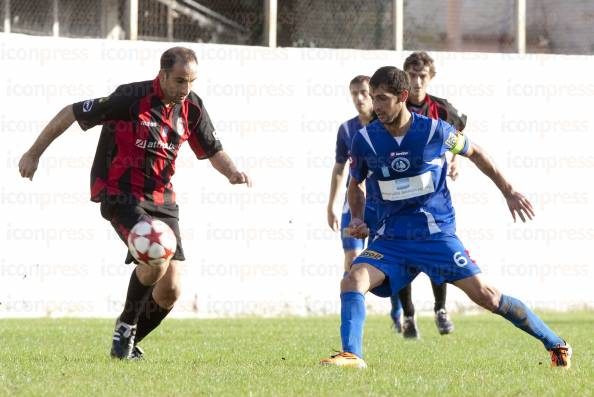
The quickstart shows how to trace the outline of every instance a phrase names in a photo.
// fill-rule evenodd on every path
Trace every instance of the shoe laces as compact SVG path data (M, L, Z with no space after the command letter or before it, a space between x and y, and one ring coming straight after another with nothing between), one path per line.
M132 332L136 329L136 325L130 325L126 323L120 321L117 327L117 332L121 334L124 338L129 338L132 334Z

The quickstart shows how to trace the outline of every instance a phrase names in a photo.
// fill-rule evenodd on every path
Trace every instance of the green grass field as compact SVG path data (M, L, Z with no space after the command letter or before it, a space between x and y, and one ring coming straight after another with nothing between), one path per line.
M392 332L388 317L371 316L367 321L364 345L368 368L363 370L320 367L317 360L340 348L339 317L267 319L181 320L169 319L142 343L148 359L135 362L123 362L110 359L108 354L113 320L54 319L0 320L0 396L195 396L199 395L220 396L408 396L412 395L521 396L594 396L594 313L579 313L543 315L544 320L572 344L574 352L572 368L568 371L549 368L549 358L542 345L497 316L487 314L476 316L453 316L457 330L450 336L439 336L431 318L420 318L419 325L422 337L421 341L406 341Z

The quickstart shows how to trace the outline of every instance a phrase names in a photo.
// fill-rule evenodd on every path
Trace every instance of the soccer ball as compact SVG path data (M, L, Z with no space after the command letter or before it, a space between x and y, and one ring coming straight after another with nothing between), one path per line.
M127 240L130 253L138 262L151 266L161 266L172 258L176 250L177 242L175 235L171 228L165 222L155 219L143 220L137 223L131 230Z

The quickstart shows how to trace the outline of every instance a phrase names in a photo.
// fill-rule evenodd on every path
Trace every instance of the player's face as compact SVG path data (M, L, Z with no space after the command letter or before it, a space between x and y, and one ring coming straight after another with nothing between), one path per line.
M424 100L427 93L427 89L430 82L432 78L431 78L429 66L425 66L421 68L416 68L410 67L405 70L409 77L411 89L410 94L410 99L414 102L418 103Z
M358 83L350 85L350 92L354 106L360 114L366 114L368 115L372 113L373 107L369 91L369 85L366 81L362 83Z
M397 95L387 91L383 85L378 86L380 87L371 88L371 97L373 105L373 109L382 124L393 124L405 105L406 100L408 96L408 91L404 90L401 94Z
M166 72L162 70L159 73L160 84L165 98L164 97L166 103L180 103L184 101L192 89L192 85L197 76L197 64L193 62L185 64L182 62L177 62L169 72Z

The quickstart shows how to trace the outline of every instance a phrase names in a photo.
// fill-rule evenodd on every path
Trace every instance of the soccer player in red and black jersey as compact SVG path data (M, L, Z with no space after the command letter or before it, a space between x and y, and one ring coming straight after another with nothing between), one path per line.
M139 263L132 273L123 311L116 322L112 343L111 356L121 359L142 358L143 352L136 344L160 324L173 307L180 294L179 262L185 260L178 225L178 208L171 182L175 169L175 162L180 146L187 140L198 159L209 159L214 168L226 177L231 184L252 184L249 176L239 171L223 149L201 99L191 89L197 75L197 57L191 49L174 46L163 53L160 60L160 71L154 80L121 85L108 97L87 100L64 107L46 126L32 146L20 159L19 168L21 175L32 180L42 154L51 143L76 121L84 131L99 124L103 125L91 173L91 200L101 203L101 215L110 222L125 244L130 230L140 220L150 218L160 219L170 226L178 239L174 256L168 263L155 267ZM129 252L126 263L134 261Z
M435 119L441 119L452 125L459 131L463 131L466 125L466 116L460 113L445 99L433 96L427 93L427 87L436 73L434 61L426 52L414 52L405 59L403 69L409 76L411 88L406 104L409 111ZM392 306L398 307L398 297L401 303L404 317L402 325L402 333L405 338L418 338L419 334L414 316L415 311L411 296L411 283L402 289L397 297L392 297ZM435 299L434 309L436 325L440 334L444 335L452 332L454 327L445 308L447 284L438 285L432 281L432 287ZM452 180L456 180L458 173L458 163L455 153L449 162L448 175Z

